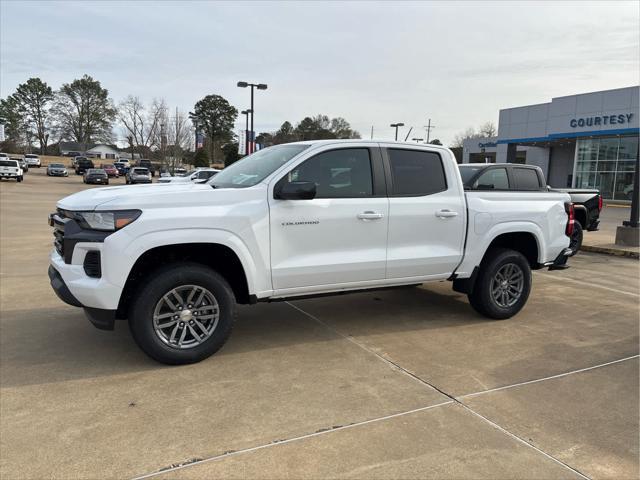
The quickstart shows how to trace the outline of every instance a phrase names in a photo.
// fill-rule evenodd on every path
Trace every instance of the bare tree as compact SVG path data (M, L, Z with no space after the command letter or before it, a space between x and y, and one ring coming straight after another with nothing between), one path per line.
M464 141L468 139L490 137L495 137L497 134L497 130L493 122L486 122L481 125L477 131L472 127L468 127L466 130L455 135L454 139L451 145L452 147L457 148L462 147Z
M460 133L456 134L452 143L451 146L455 148L459 148L463 146L463 142L467 139L472 138L477 138L481 135L477 133L473 127L468 127L465 131Z
M134 148L140 152L148 153L154 147L159 147L160 143L160 132L162 121L166 108L165 103L163 99L154 99L151 105L147 109L138 96L129 96L121 102L118 108L118 117L125 131L125 133L130 143L130 147Z
M494 123L489 121L490 122L485 122L484 124L479 127L479 132L480 136L485 137L494 137L497 135L497 131L496 127Z
M176 107L175 112L175 116L166 119L168 143L170 141L169 152L171 159L171 165L174 170L177 162L182 158L183 153L191 147L194 135L193 131L193 127L189 118L184 112L182 112Z

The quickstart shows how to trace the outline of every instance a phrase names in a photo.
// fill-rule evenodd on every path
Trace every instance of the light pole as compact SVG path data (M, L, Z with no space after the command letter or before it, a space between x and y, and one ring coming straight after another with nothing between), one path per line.
M241 88L245 88L250 87L251 89L251 105L249 111L251 114L251 126L250 124L251 132L251 143L250 143L252 151L248 153L253 153L254 139L254 88L257 88L259 90L267 90L267 84L258 84L250 83L242 81L237 82L237 86Z
M245 155L248 155L248 143L249 114L253 112L252 111L251 109L249 109L241 111L241 114L245 115Z
M393 128L395 128L395 141L397 141L398 137L398 128L405 125L403 124L405 123L393 123L389 125Z
M415 141L417 143L424 141L424 138L412 138L412 141Z

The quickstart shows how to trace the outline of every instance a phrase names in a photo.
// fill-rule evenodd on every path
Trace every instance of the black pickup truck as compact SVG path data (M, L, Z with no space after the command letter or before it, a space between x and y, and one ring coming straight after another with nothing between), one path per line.
M581 247L584 230L591 231L598 230L600 212L602 208L602 197L597 189L582 189L554 188L547 185L542 171L539 167L532 165L500 163L471 163L459 165L465 190L490 190L503 191L507 190L522 191L550 191L568 193L574 206L575 216L575 224L570 244L572 255L576 254Z

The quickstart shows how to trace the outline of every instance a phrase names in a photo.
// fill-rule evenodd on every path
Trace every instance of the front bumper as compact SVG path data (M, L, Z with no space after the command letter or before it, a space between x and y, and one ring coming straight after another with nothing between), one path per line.
M88 319L96 328L104 330L113 330L115 325L116 310L101 309L88 307L82 304L73 294L69 289L60 273L50 264L48 272L52 288L58 297L64 302L72 306L83 308Z

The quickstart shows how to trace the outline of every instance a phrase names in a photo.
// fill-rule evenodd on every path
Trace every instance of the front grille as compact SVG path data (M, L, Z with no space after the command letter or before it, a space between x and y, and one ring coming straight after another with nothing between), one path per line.
M60 256L64 257L64 245L65 223L69 220L65 219L65 211L58 209L57 213L51 215L52 225L53 226L54 244L56 250Z
M101 256L99 251L89 251L85 256L83 264L84 270L87 276L97 278L101 278Z

